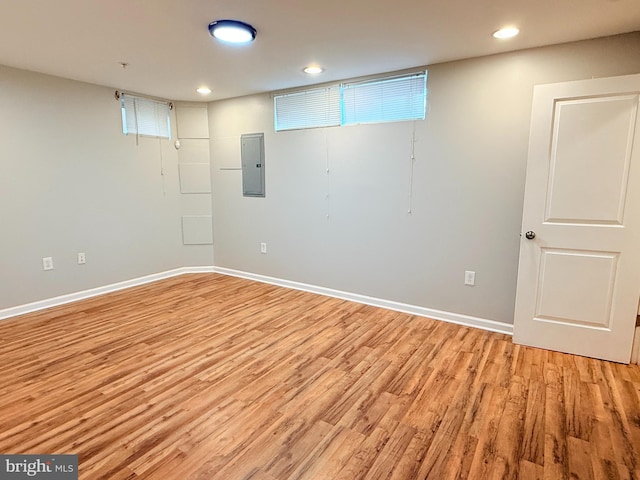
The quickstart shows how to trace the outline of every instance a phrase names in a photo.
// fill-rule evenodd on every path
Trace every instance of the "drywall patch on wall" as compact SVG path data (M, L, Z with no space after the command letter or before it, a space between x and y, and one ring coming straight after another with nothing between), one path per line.
M177 106L176 111L178 139L209 139L208 115L206 106L181 104Z
M191 163L210 164L210 143L208 139L179 138L180 144L178 151L178 158L180 163Z
M211 194L210 168L209 163L179 163L180 187L181 194Z
M182 237L185 248L185 257L195 254L200 250L209 249L212 258L213 233L211 183L210 150L208 115L208 105L176 104L176 115L178 138L179 143L177 144L179 164L179 178L182 212ZM185 263L191 263L190 258L185 258Z

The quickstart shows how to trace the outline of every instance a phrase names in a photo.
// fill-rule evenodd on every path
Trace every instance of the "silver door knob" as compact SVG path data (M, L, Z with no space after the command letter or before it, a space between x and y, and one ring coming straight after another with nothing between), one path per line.
M536 236L535 232L531 231L527 231L525 234L525 237L530 240L534 239Z

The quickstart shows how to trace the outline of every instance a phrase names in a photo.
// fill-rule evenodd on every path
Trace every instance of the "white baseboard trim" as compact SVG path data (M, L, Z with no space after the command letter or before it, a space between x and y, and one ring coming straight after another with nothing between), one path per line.
M640 364L640 327L636 327L635 332L630 363L633 364Z
M203 273L216 273L215 271L215 267L211 266L194 266L190 267L184 267L179 270L182 270L181 274Z
M41 310L149 283L189 273L217 273L256 281L327 296L387 309L443 321L509 335L513 335L513 325L486 319L401 303L333 289L251 273L220 267L203 266L199 267L184 267L145 276L108 285L0 310L0 320Z
M332 297L401 312L485 330L509 335L513 335L513 325L481 318L438 310L387 300L327 288L251 273L220 267L213 267L214 272L226 275L238 277L289 288Z
M183 267L120 282L104 286L64 295L31 303L0 310L0 320L41 310L109 293L128 288L141 285L187 273L209 273L213 272L213 267Z

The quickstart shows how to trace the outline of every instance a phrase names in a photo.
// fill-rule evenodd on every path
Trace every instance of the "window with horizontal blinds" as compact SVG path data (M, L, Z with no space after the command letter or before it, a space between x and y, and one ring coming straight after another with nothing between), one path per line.
M171 138L170 119L170 107L169 103L129 94L122 93L120 98L121 104L123 131L125 135L132 134L162 138Z
M378 122L389 122L424 119L426 114L427 86L427 71L412 74L375 79L295 92L274 97L275 131Z
M426 72L412 75L386 78L363 82L343 84L341 90L342 115L341 124L346 125L361 123L390 122L409 120L424 119L426 110Z
M333 86L274 96L275 131L279 131L297 129L323 127L340 125L341 114L340 107L340 90L338 85Z

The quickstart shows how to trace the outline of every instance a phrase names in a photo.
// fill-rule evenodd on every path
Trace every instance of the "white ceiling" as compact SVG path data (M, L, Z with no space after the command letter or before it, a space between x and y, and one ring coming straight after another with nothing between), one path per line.
M0 0L0 64L26 69L174 100L207 101L397 70L446 61L640 30L640 0L323 0L30 0ZM206 28L212 20L230 18L251 23L258 31L257 40L248 46L233 47L215 42ZM504 25L518 25L522 33L514 39L498 41L490 35ZM310 77L302 72L302 67L316 62L326 69L322 76ZM205 98L194 91L201 85L208 85L214 92ZM126 62L130 65L124 70L119 62Z

